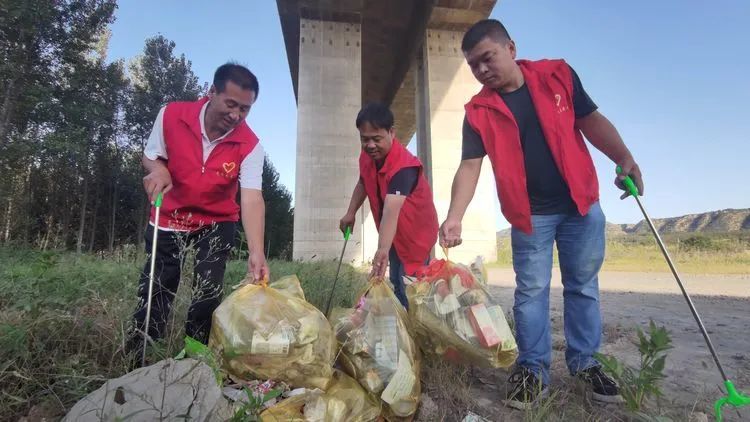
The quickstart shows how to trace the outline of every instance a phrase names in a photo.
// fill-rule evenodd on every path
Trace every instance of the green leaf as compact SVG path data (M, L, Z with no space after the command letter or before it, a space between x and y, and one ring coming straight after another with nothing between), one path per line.
M187 335L184 340L185 341L185 345L184 349L183 349L188 357L196 358L203 357L212 356L212 353L208 347L197 340Z
M667 330L663 327L657 327L654 322L650 320L647 334L640 327L636 327L637 336L638 340L633 342L640 352L640 363L639 367L634 368L621 362L613 356L596 354L595 358L601 363L603 370L615 379L620 386L621 394L626 403L626 408L633 413L636 420L661 421L669 420L649 416L639 411L644 401L650 397L661 397L662 393L659 387L659 381L665 377L663 373L667 355L666 351L671 348L671 339Z
M652 366L653 370L658 374L660 374L663 372L665 365L666 356L661 356L655 360Z
M639 327L637 330L637 334L639 341L638 345L638 349L641 355L647 355L649 351L649 341L645 336L644 332Z
M192 358L199 360L209 366L213 370L218 384L222 385L223 375L218 364L217 359L212 350L208 348L208 346L189 336L185 336L185 344L184 351L186 356Z
M274 399L280 396L281 396L282 392L281 390L271 390L264 395L263 398L262 402L264 403L272 399Z

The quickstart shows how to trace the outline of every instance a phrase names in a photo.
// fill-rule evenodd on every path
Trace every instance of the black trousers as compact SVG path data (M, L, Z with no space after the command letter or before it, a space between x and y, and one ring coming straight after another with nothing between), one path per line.
M223 282L227 259L234 242L236 222L220 222L189 233L164 231L158 232L154 279L149 327L149 336L153 339L163 338L172 307L172 303L178 288L181 276L181 269L187 250L192 247L196 250L192 296L192 302L188 312L185 328L186 334L206 344L210 331L212 314L223 298ZM145 329L149 282L150 256L140 277L138 292L139 303L134 314L135 329L128 348L141 350L143 333ZM152 249L153 233L154 227L149 224L145 237L146 250L149 255Z

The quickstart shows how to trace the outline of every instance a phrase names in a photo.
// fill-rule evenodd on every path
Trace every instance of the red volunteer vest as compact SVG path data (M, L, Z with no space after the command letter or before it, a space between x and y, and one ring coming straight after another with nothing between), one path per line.
M236 200L239 185L238 178L241 163L258 143L258 138L243 120L230 134L216 145L204 164L201 127L199 117L201 109L209 98L204 98L194 102L175 102L167 104L163 117L164 136L168 158L167 167L172 178L173 188L164 197L158 226L191 231L216 222L239 221L239 207ZM155 212L152 207L151 222L153 222Z
M412 275L423 266L437 240L438 228L437 215L430 187L423 173L423 168L420 160L403 147L399 141L394 138L392 147L385 160L383 167L378 170L373 159L362 151L359 158L360 174L365 188L376 225L379 231L381 216L381 209L388 191L388 187L392 178L399 170L409 167L419 167L418 180L413 192L407 196L399 214L396 233L393 244L397 254L404 266L406 275Z
M590 207L599 200L598 180L592 159L580 131L575 126L575 115L573 107L572 73L564 60L544 60L536 61L518 60L519 64L536 110L543 133L557 167L570 190L571 197L581 215L586 215ZM503 214L512 226L528 234L532 233L530 202L526 185L526 174L518 127L512 114L498 93L490 88L484 87L465 106L467 119L472 128L479 133L493 168L499 200Z

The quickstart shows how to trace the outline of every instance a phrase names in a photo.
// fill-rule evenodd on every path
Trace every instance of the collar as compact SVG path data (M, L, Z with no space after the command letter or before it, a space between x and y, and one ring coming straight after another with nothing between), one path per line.
M233 132L234 128L228 131L218 138L212 141L209 137L206 130L205 125L205 114L209 104L210 104L210 100L205 102L201 108L199 115L200 129L203 139L207 140L212 143L217 143L224 139Z

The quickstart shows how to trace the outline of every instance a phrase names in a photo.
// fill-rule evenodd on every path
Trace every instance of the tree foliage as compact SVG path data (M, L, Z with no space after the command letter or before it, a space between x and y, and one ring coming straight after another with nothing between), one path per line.
M129 60L110 61L107 56L111 25L117 5L115 0L0 0L0 168L4 173L4 183L0 184L0 242L24 244L44 249L74 249L80 252L113 250L122 245L141 242L147 217L148 205L142 186L143 171L140 162L144 146L160 108L170 101L195 100L207 91L192 70L192 64L186 57L175 53L176 44L160 34L146 40L142 54ZM269 203L269 243L275 256L282 256L291 236L290 195L278 182L278 175L269 162L264 168L264 186Z

